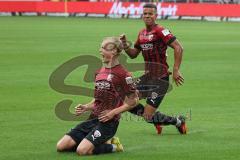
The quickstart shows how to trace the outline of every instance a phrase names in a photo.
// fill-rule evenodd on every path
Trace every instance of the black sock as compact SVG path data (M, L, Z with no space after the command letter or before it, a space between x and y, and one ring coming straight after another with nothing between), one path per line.
M159 112L155 112L155 113L150 121L147 122L152 123L156 125L156 124L165 125L176 125L177 121L177 118L165 115L165 114Z
M96 146L93 151L93 154L98 154L107 153L111 153L113 149L113 145L111 144L103 144Z
M140 116L142 116L144 112L144 106L143 105L139 103L138 105L133 108L134 109L129 110L130 113Z

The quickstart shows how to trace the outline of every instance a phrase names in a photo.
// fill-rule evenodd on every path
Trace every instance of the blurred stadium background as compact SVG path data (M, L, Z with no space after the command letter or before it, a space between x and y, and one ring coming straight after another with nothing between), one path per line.
M183 114L188 117L189 134L185 136L179 135L176 129L172 127L164 127L162 136L155 133L154 127L135 117L125 113L117 133L126 149L124 153L85 157L79 157L75 154L69 153L57 153L55 147L57 140L66 132L78 122L74 121L62 121L55 113L55 105L62 100L68 99L73 101L71 112L77 103L87 103L91 98L82 96L58 93L49 87L49 77L55 69L70 59L83 55L91 55L99 57L98 53L99 45L103 37L119 35L124 32L133 43L136 39L138 31L145 26L140 18L141 14L140 6L146 1L126 1L122 2L104 1L92 2L84 1L21 1L0 1L0 117L0 136L1 140L0 151L0 159L100 159L143 160L148 159L177 160L181 159L192 160L202 159L235 160L239 158L240 139L239 135L240 129L239 121L240 89L239 81L240 77L239 71L240 65L240 23L235 21L239 21L240 15L240 9L239 0L165 0L158 2L159 12L158 23L170 29L182 43L185 50L183 62L181 70L186 80L184 86L178 88L174 86L173 91L169 92L160 108L163 112L174 115ZM64 82L76 86L86 86L93 89L93 83L84 82L83 77L87 67L83 66L73 71ZM169 63L172 67L173 52L168 49ZM134 60L128 59L129 63L143 62L142 56ZM115 4L115 12L109 13Z
M122 1L102 0L98 1L94 0L89 1L65 0L54 0L50 1L40 0L0 0L0 15L11 16L19 15L38 16L42 15L55 16L79 16L83 17L88 16L101 17L124 18L140 18L142 13L142 6L147 2L156 2L158 9L158 19L187 19L204 20L227 21L240 21L240 11L239 6L240 0L173 0L151 1Z

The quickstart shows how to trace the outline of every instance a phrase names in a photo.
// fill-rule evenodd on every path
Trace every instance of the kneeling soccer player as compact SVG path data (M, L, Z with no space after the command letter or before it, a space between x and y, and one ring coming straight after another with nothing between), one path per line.
M108 153L120 151L123 151L123 147L120 143L118 138L114 137L118 127L120 117L120 113L132 109L138 102L138 96L131 76L129 72L119 63L118 58L123 48L121 41L116 37L106 37L101 44L100 53L102 56L103 67L96 72L95 77L95 84L94 99L89 103L84 105L80 104L77 106L75 108L76 115L80 115L86 111L92 111L90 115L89 119L79 124L69 132L61 138L57 144L57 151L61 152L64 151L76 151L78 155L88 155L95 154ZM111 139L111 144L105 143Z

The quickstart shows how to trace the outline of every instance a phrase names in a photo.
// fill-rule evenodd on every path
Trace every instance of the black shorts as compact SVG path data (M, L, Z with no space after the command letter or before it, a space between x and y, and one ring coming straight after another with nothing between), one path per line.
M108 140L114 136L117 130L119 122L117 121L110 121L103 123L98 121L98 119L91 119L93 120L88 120L79 124L69 132L66 134L68 135L79 145L81 141L85 138L89 140L94 146L105 143Z
M136 84L138 89L141 96L141 98L145 98L146 99L146 103L154 107L154 108L158 108L164 97L168 91L169 89L169 76L164 77L160 78L155 78L157 79L152 78L146 74L145 74L138 79Z

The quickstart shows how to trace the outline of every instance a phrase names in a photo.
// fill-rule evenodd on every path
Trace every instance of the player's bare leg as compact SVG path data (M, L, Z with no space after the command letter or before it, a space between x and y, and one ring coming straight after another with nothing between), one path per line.
M151 121L153 116L157 109L152 106L148 104L146 104L145 108L144 106L144 111L143 116L145 120L149 122L150 121ZM161 134L162 130L162 128L160 124L154 124L157 131L157 134Z
M185 122L185 118L182 116L174 117L166 115L160 112L155 112L154 116L153 114L152 120L151 120L147 122L152 123L154 124L158 132L159 132L158 130L162 130L161 125L175 125L178 130L180 134L186 134L187 132L187 128Z
M78 146L76 151L78 155L82 156L83 155L89 155L93 154L93 149L95 148L94 146L88 139L84 138Z
M56 146L58 152L69 151L73 149L74 149L75 145L76 147L76 142L68 135L64 135L58 142Z
M86 138L82 140L78 147L77 147L76 153L81 156L86 155L99 154L108 153L119 152L123 152L123 147L119 140L119 138L115 137L114 136L111 140L110 144L108 143L101 144L96 146L96 147L87 139Z
M146 104L144 108L144 111L143 116L146 121L148 121L152 119L152 117L156 110L157 109L148 104Z
M183 116L174 117L168 116L160 112L156 111L157 109L157 108L150 105L151 104L146 104L145 108L142 104L138 104L138 106L137 106L130 111L132 113L136 115L144 117L144 118L147 122L152 123L154 124L158 134L161 134L162 130L162 125L174 125L178 129L179 133L184 134L188 133L187 132L187 128L185 122L185 118L184 120Z

